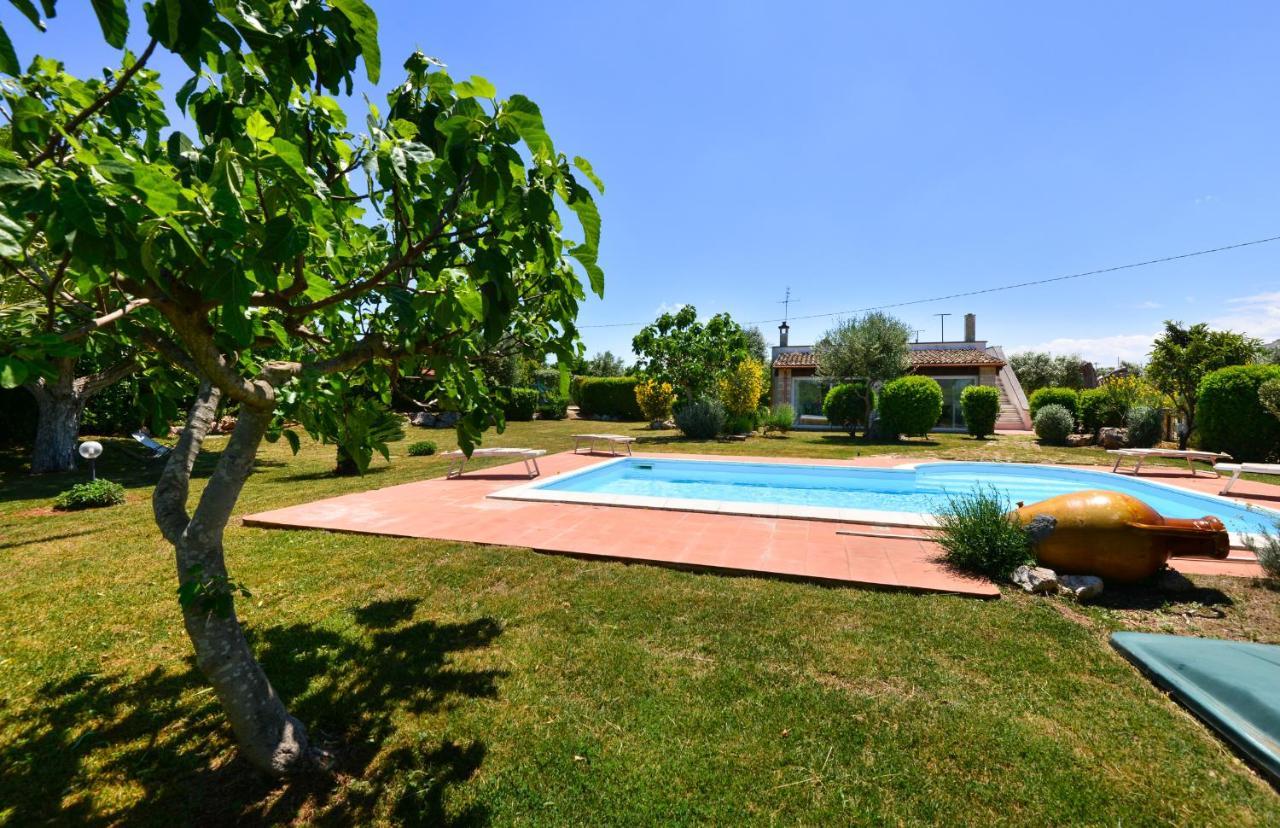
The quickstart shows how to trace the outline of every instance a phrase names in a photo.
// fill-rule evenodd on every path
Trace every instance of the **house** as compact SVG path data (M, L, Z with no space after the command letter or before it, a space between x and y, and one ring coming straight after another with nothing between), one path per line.
M976 316L966 313L964 341L918 342L910 344L910 372L935 379L942 388L944 399L942 415L934 431L963 431L965 426L959 400L961 391L970 384L992 385L1000 390L1001 410L997 425L998 429L1031 429L1031 422L1026 395L999 346L992 346L976 338ZM817 376L817 360L812 345L790 345L788 341L789 325L784 321L779 327L779 345L772 349L772 405L791 404L796 412L796 427L821 429L829 427L822 413L822 404L828 390L840 381Z

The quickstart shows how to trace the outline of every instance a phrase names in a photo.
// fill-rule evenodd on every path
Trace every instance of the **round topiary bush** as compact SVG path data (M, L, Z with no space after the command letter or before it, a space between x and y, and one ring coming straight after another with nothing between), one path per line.
M504 409L506 419L510 421L532 421L539 399L539 394L536 389L528 388L511 388L509 399Z
M436 444L432 441L427 440L425 441L418 441L410 444L407 448L407 454L410 456L427 456L432 455L436 452L437 448Z
M1034 430L1041 442L1050 445L1065 445L1068 437L1074 430L1074 420L1070 411L1064 406L1057 404L1048 404L1041 407L1034 419Z
M1210 373L1202 379L1198 388L1196 415L1201 446L1209 450L1226 452L1238 461L1267 461L1280 456L1280 420L1267 411L1259 397L1260 388L1269 380L1280 378L1280 366L1270 365L1229 366Z
M878 406L881 433L895 439L898 435L915 436L924 436L936 425L941 415L943 404L943 395L939 384L932 378L914 375L899 378L885 384L879 395Z
M961 393L960 402L968 434L982 440L994 433L1000 410L1000 394L998 389L992 386L972 385L966 387Z
M1164 416L1162 410L1149 406L1139 405L1130 409L1126 418L1127 438L1127 446L1137 448L1149 448L1155 446L1160 440L1163 434Z
M1108 397L1105 391L1099 388L1083 389L1078 395L1077 402L1077 411L1080 428L1085 432L1095 434L1104 426L1118 426L1120 422L1109 422Z
M1071 415L1073 419L1073 429L1075 420L1078 416L1079 395L1074 389L1059 387L1040 388L1031 394L1029 401L1029 414L1035 420L1041 408L1047 405L1059 405L1065 408Z
M696 399L676 405L674 416L676 425L685 436L692 439L712 439L722 432L726 421L726 412L718 400L708 399Z
M828 391L823 404L823 414L830 424L846 431L852 436L859 430L866 427L866 385L862 382L851 382L836 385Z
M99 479L94 481L77 484L57 496L53 507L58 510L74 510L105 507L125 503L125 490L122 485L108 480Z

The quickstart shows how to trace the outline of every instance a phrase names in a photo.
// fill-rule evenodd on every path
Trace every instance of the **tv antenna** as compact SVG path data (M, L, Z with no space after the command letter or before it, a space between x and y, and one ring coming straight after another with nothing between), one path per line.
M920 334L924 332L924 329L913 329L915 336L915 342L919 344L919 338Z
M786 323L789 317L789 305L792 300L791 297L791 290L789 286L786 288L784 300L779 300L777 303L784 305L784 317L783 322Z
M945 342L945 318L953 314L949 313L936 313L934 315L940 318L941 331L940 342Z

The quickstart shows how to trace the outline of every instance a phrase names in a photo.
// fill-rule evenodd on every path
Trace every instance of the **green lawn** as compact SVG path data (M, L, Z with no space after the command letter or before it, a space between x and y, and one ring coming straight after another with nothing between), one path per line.
M130 487L127 505L91 513L52 514L47 505L71 477L28 479L17 456L0 459L0 824L247 821L465 823L910 823L1269 825L1280 823L1280 798L1202 726L1155 690L1105 644L1108 631L1124 626L1180 629L1280 641L1275 618L1280 595L1264 584L1238 579L1198 579L1198 591L1178 605L1140 593L1110 593L1103 607L1084 608L1007 593L1006 600L987 602L702 574L451 543L231 527L227 539L230 567L255 595L239 607L258 654L283 698L339 758L334 778L276 785L257 778L237 758L215 704L191 666L177 607L172 559L151 523L148 496L158 466L128 459L133 447L110 440L102 471ZM868 446L817 433L741 443L688 443L629 424L592 424L590 430L634 430L649 450L826 457L876 452L918 456L1105 463L1099 449L1041 449L1026 437L1003 437L983 443L953 435L915 444ZM307 444L296 459L282 443L268 447L240 502L244 513L443 473L443 459L397 456L362 479L331 478L332 448ZM582 423L519 423L488 443L566 449ZM449 449L452 433L413 431L408 440L430 437Z

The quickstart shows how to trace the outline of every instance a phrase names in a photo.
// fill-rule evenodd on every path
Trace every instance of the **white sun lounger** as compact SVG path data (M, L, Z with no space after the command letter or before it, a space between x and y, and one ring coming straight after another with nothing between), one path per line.
M140 429L130 434L134 439L153 453L149 459L159 459L168 456L173 449L157 442L148 434Z
M608 444L611 454L618 454L617 447L621 445L626 445L628 455L632 455L632 445L636 440L636 438L623 435L611 434L574 434L575 446L574 453L578 454L583 442L587 443L588 453L595 453L595 443L600 442Z
M1152 458L1185 459L1193 477L1197 472L1192 462L1197 460L1208 463L1215 463L1219 461L1232 459L1230 455L1224 453L1207 451L1152 448L1130 448L1122 449L1108 450L1108 453L1117 456L1112 472L1118 472L1121 463L1126 457L1138 459L1132 472L1137 476L1145 459Z
M1217 472L1224 473L1230 472L1231 476L1221 490L1219 494L1227 494L1243 473L1280 476L1280 464L1258 463L1217 463L1214 468Z
M489 448L478 448L473 451L470 459L475 459L499 457L508 457L523 460L529 479L540 475L540 470L537 463L537 458L545 455L547 451L524 448L514 448L493 447ZM448 478L456 478L462 474L468 458L461 450L454 450L443 454L452 458L446 476Z

